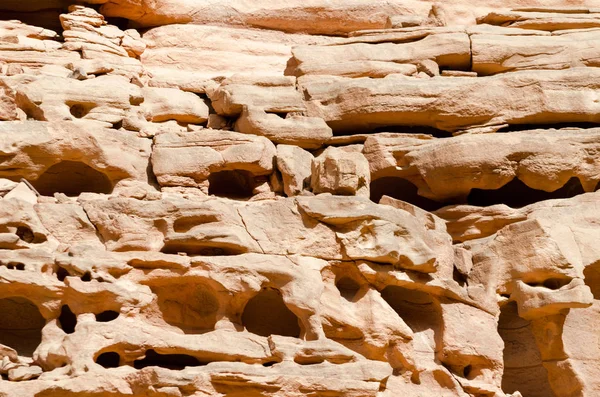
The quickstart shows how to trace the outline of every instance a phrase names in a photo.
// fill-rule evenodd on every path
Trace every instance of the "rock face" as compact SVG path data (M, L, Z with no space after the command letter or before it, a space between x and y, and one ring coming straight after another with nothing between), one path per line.
M0 12L0 397L124 396L175 397L191 396L258 397L297 396L590 397L600 394L600 248L600 5L594 0L429 1L371 0L206 1L186 0L4 0Z

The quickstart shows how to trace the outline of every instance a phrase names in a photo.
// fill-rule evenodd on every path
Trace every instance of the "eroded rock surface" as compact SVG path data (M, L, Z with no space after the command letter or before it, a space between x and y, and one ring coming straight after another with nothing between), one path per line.
M592 397L600 390L600 352L596 336L600 318L600 85L600 7L595 0L508 0L435 2L394 0L306 1L85 0L2 1L0 10L0 397L127 396L176 397L190 396L269 397L297 396Z

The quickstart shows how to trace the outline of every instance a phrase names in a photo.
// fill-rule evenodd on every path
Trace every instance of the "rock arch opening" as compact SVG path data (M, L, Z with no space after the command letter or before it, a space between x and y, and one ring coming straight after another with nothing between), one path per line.
M110 179L104 174L81 162L71 161L62 161L47 169L37 180L31 183L41 195L48 196L52 196L56 193L62 193L68 196L74 197L79 195L84 192L111 194L113 187Z
M541 355L536 343L534 334L531 328L530 322L518 316L518 309L515 302L511 302L502 306L498 326L498 331L503 340L505 345L503 353L504 369L502 380L502 388L504 392L511 393L518 391L525 397L554 397L555 395L550 387L547 370L543 365Z
M11 297L9 298L0 299L0 344L8 346L16 350L18 354L22 356L31 357L41 342L42 338L42 329L46 323L37 306L26 298L18 297Z
M277 289L271 288L263 288L259 293L249 300L244 309L242 315L242 324L248 331L263 336L278 335L300 338L301 330L298 318L284 303L281 293Z

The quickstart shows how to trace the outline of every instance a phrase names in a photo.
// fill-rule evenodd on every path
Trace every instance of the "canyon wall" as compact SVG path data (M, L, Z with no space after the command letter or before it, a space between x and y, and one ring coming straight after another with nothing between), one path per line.
M0 12L0 397L185 397L214 396L243 397L307 396L318 397L567 397L600 395L600 139L600 2L596 0L488 0L484 1L368 0L225 0L2 0Z

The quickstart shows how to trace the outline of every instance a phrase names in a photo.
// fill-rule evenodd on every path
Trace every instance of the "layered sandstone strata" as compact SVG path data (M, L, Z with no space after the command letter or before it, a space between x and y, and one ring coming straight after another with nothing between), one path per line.
M480 3L385 0L305 1L85 0L86 5L68 0L3 1L0 8L0 397L108 396L165 397L202 396L342 396L547 397L596 396L600 388L600 348L596 340L600 317L600 192L600 5L595 1L488 0Z

